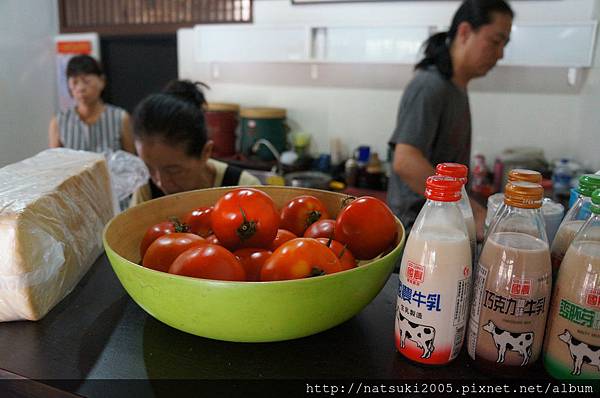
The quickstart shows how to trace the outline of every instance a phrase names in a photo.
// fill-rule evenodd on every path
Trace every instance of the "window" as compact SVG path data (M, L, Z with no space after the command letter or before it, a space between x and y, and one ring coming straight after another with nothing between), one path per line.
M87 32L92 31L105 35L110 34L124 35L129 34L168 33L174 33L178 28L192 26L198 24L223 23L252 23L252 0L59 0L60 26L61 33Z

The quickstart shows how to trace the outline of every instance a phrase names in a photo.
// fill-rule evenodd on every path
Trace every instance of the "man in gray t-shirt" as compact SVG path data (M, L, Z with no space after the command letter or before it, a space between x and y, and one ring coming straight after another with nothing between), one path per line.
M433 166L443 162L454 162L469 165L471 144L471 123L468 97L466 92L441 75L436 68L432 67L425 70L418 70L414 78L406 88L400 104L396 127L389 142L393 152L397 143L410 145L421 151ZM425 201L423 194L417 194L395 173L390 177L387 201L390 207L403 223L406 228L410 228Z
M472 79L485 76L503 56L504 48L509 40L514 14L506 0L464 0L455 13L448 31L435 33L424 42L424 58L415 65L417 72L405 91L399 108L397 124L389 143L394 155L392 165L393 172L388 187L388 203L407 229L411 229L425 201L424 196L426 178L434 174L437 163L448 162L468 164L470 159L471 139L471 124L467 86ZM478 240L483 238L483 227L486 211L482 206L471 200Z

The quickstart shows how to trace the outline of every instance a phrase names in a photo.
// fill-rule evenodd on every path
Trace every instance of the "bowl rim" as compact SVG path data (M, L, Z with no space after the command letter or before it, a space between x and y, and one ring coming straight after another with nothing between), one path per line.
M394 215L397 224L402 235L400 239L396 241L395 246L385 254L369 260L369 262L362 265L358 265L354 268L330 274L314 277L276 281L228 281L194 277L172 274L148 268L129 260L118 253L107 243L107 232L117 218L121 217L128 212L130 208L113 217L104 227L102 235L102 242L107 256L109 251L115 256L124 261L127 266L137 268L143 272L147 272L159 274L164 277L195 281L209 282L212 284L225 285L253 286L260 285L279 286L292 283L298 284L305 283L310 283L317 278L320 280L330 279L355 272L364 272L360 270L371 268L381 263L375 264L375 263L388 257L403 249L406 239L406 231L401 221ZM265 186L259 185L249 185L251 186L217 187L188 191L171 195L168 196L182 195L188 195L209 190L222 190L225 188L235 189L236 188L260 188ZM279 186L269 186L269 189L280 190L280 189L289 190L308 190L322 192L323 190L310 188ZM152 202L168 197L166 196L141 203L135 206L137 208L148 205ZM337 193L349 197L354 197L343 193ZM116 268L109 259L112 269ZM330 191L323 192L335 193Z

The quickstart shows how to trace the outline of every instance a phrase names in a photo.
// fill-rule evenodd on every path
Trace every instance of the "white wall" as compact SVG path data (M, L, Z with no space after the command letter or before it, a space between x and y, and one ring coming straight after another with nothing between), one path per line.
M31 156L47 147L47 128L50 119L55 110L56 97L55 66L53 37L58 31L58 14L56 1L24 0L1 0L0 5L0 167Z
M590 69L587 77L586 82L579 99L579 111L577 127L576 128L578 132L577 142L574 142L574 150L578 158L584 160L586 164L594 170L600 170L600 40L597 39L595 53L594 67ZM596 1L596 8L594 11L595 18L600 18L600 4Z
M278 106L288 109L288 118L293 129L310 132L313 136L313 152L328 152L331 137L341 137L349 148L367 143L385 155L386 143L394 126L398 103L404 86L411 76L411 68L404 66L393 67L320 65L320 84L308 79L310 65L258 64L220 65L221 75L216 79L211 73L209 64L195 62L193 52L193 31L189 29L179 31L179 73L181 77L204 81L212 87L207 96L210 101L236 102L244 106ZM486 77L475 82L470 88L473 123L473 152L479 151L485 155L490 163L506 147L518 145L535 145L543 147L549 159L565 156L573 157L591 167L600 168L600 159L591 144L598 121L600 73L597 67L584 74L575 87L570 87L566 80L566 70L559 68L522 68L499 66ZM291 5L290 0L255 0L254 24L344 23L395 23L448 25L459 1L421 1L309 5ZM598 17L594 0L564 0L560 1L516 1L511 4L517 13L516 23L586 21Z

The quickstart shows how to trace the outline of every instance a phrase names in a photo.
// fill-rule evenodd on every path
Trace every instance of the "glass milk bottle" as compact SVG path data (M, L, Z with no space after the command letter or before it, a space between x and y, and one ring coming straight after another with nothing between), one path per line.
M432 176L427 179L425 192L426 202L419 214L409 236L403 255L399 272L399 285L396 309L395 332L396 347L400 353L412 361L432 365L444 365L454 359L459 353L463 343L468 316L472 269L470 245L466 224L457 204L461 197L462 182L454 178L441 176Z
M456 163L441 163L437 165L436 170L437 175L453 177L464 183L461 189L461 198L458 203L458 206L465 220L469 236L472 254L475 255L477 241L476 240L476 231L474 217L470 202L465 187L467 182L468 168L464 165Z
M553 274L555 277L565 254L575 235L579 230L587 219L591 216L590 208L592 192L596 189L600 189L600 175L590 174L586 174L579 177L579 186L577 190L579 197L565 216L558 229L551 247L551 255Z
M526 169L512 169L507 176L507 181L510 182L522 181L541 184L542 180L542 175L537 171ZM490 205L488 208L488 213L486 217L485 226L487 227L486 232L486 236L487 238L487 233L506 208L504 201L504 193L497 193L488 199L488 203L493 202L497 196L500 201L500 205L492 210Z
M504 202L507 206L489 232L483 246L474 280L473 297L469 326L468 343L468 352L478 367L499 374L522 375L522 368L533 364L539 357L542 347L546 317L550 303L551 281L550 255L545 228L540 209L542 203L543 189L540 185L528 182L510 182L506 185Z
M590 209L592 214L576 235L569 247L560 266L550 309L544 349L544 367L554 377L560 379L600 379L600 190L595 190L592 195L592 202Z

